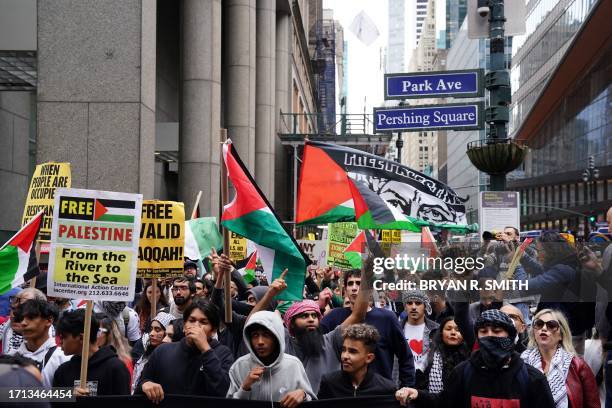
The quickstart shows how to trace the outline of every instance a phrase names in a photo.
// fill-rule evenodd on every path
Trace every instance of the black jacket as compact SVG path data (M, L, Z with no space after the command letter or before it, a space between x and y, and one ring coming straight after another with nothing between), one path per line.
M142 394L142 383L149 381L160 384L166 394L177 394L225 397L230 384L229 377L229 370L234 361L231 351L216 340L210 340L211 349L203 354L196 348L189 345L184 337L180 342L162 344L153 351L141 376L141 380L136 389L136 393Z
M353 385L350 375L341 370L326 374L322 377L317 399L341 398L367 396L394 395L396 388L395 384L390 380L376 373L370 369L366 374L365 378L356 389Z
M88 366L87 381L90 386L90 390L91 396L102 395L130 395L130 374L126 366L117 355L113 346L105 346L101 348L89 358ZM75 383L80 377L81 356L75 355L68 361L59 366L54 375L53 382L53 387L62 387L75 388Z
M448 408L473 407L499 407L504 406L522 408L554 408L555 406L549 386L545 376L538 370L524 362L517 353L513 353L509 366L496 370L486 369L483 365L479 350L473 353L470 359L460 364L454 369L440 394L431 394L419 389L419 394L415 402L417 408L426 407ZM527 378L526 389L522 389L519 373L524 365L527 370ZM471 375L469 379L464 378L466 364L471 364Z

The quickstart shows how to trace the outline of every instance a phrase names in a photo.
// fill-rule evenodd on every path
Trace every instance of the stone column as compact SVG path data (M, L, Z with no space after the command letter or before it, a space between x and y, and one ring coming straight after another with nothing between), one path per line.
M258 0L256 12L256 136L255 172L257 183L270 202L274 203L275 155L275 141L276 137L275 128L276 119L275 110L275 83L276 25L276 0Z
M275 110L274 114L276 121L276 133L288 133L288 123L281 118L280 112L287 113L291 113L291 50L292 28L291 15L286 12L278 12L276 18L276 58L275 62L276 68L275 72L276 76L275 83L276 87ZM279 138L274 136L275 160L275 195L274 205L280 217L285 220L293 219L293 214L289 207L289 200L288 196L290 189L290 185L287 148L282 145Z
M190 212L199 190L203 192L200 202L200 213L204 216L219 216L220 174L220 149L219 140L221 93L221 0L184 0L182 4L182 15L181 19L182 39L181 117L179 135L180 162L179 175L179 197L185 204L186 212Z
M225 126L228 130L228 136L232 139L241 158L253 175L255 175L255 103L256 61L256 0L223 0L223 7L224 87Z
M51 2L39 0L37 17L38 65L37 129L38 133L37 162L52 161L64 161L72 163L72 187L142 193L145 198L152 198L154 189L155 97L156 37L156 0L64 0Z

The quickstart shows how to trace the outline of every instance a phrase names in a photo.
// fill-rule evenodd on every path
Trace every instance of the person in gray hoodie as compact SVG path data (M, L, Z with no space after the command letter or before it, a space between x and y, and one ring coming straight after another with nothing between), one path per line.
M304 401L309 401L316 398L303 366L298 358L285 353L285 331L280 316L274 312L260 311L251 315L245 326L243 337L249 350L249 354L241 357L232 365L229 372L230 384L227 397L238 399L258 400L278 402L285 408L294 408Z

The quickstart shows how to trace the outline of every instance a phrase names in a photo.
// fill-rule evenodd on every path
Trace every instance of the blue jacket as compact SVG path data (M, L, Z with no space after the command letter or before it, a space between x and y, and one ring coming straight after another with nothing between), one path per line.
M412 353L408 349L403 332L394 313L384 309L378 308L372 308L366 315L364 323L369 324L377 328L381 337L375 353L375 359L370 366L379 374L389 379L392 379L394 356L397 356L399 368L399 381L401 387L410 386L414 386L415 382L415 371ZM344 321L351 313L351 308L335 308L325 316L321 321L320 327L324 333L330 332Z

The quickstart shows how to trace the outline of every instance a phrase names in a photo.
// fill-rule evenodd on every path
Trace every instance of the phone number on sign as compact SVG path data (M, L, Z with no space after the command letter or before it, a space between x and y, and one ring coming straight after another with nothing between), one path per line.
M89 290L88 293L89 296L118 296L125 297L129 296L129 292L125 291L119 291L99 290Z
M0 403L11 402L36 402L40 401L55 402L60 402L76 401L72 388L52 388L48 389L44 388L4 388L0 388Z

